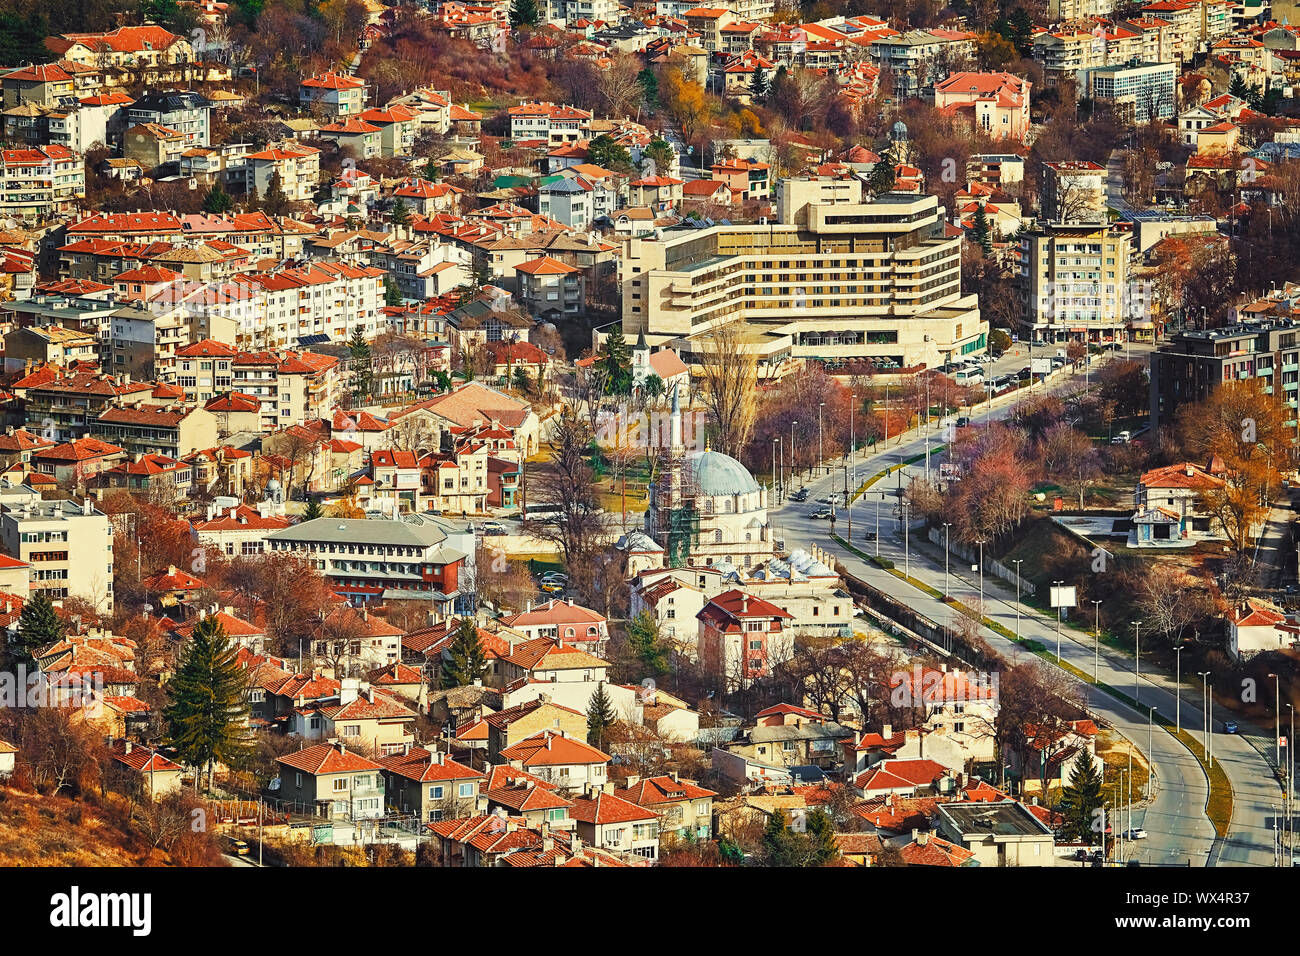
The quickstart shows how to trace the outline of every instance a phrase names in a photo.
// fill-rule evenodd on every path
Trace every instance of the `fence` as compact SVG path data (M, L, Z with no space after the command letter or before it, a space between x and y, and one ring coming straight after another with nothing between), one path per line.
M1009 583L1015 584L1018 576L1015 569L1007 567L997 560L989 557L986 553L984 563L985 571ZM950 540L947 547L950 552L970 564L977 564L979 560L979 550ZM931 527L927 536L931 543L942 547L945 545L943 528ZM1022 596L1034 596L1036 591L1035 583L1019 575Z

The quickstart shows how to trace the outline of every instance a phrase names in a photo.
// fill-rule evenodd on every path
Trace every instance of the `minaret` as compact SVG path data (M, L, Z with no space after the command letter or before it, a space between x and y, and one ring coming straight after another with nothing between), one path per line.
M679 456L682 450L682 421L679 397L680 383L674 385L673 390L670 423L670 432L669 453L673 456Z

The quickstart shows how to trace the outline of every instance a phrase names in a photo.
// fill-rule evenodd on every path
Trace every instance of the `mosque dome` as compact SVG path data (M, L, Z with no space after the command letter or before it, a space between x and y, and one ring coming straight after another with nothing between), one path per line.
M746 468L737 460L720 452L708 450L690 455L687 461L693 483L700 494L707 496L725 496L749 494L759 491L758 484Z

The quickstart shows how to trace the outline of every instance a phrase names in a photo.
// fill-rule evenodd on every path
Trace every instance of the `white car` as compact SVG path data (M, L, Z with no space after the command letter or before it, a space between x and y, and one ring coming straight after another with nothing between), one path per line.
M1125 832L1124 837L1129 840L1139 840L1146 839L1148 836L1147 832L1142 828L1134 828Z

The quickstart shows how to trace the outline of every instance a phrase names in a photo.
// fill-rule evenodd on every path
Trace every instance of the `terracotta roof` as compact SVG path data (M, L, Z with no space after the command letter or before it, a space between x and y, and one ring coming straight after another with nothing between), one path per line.
M332 744L317 744L280 758L276 762L314 775L366 771L375 771L383 769L380 765L352 751L342 751Z

